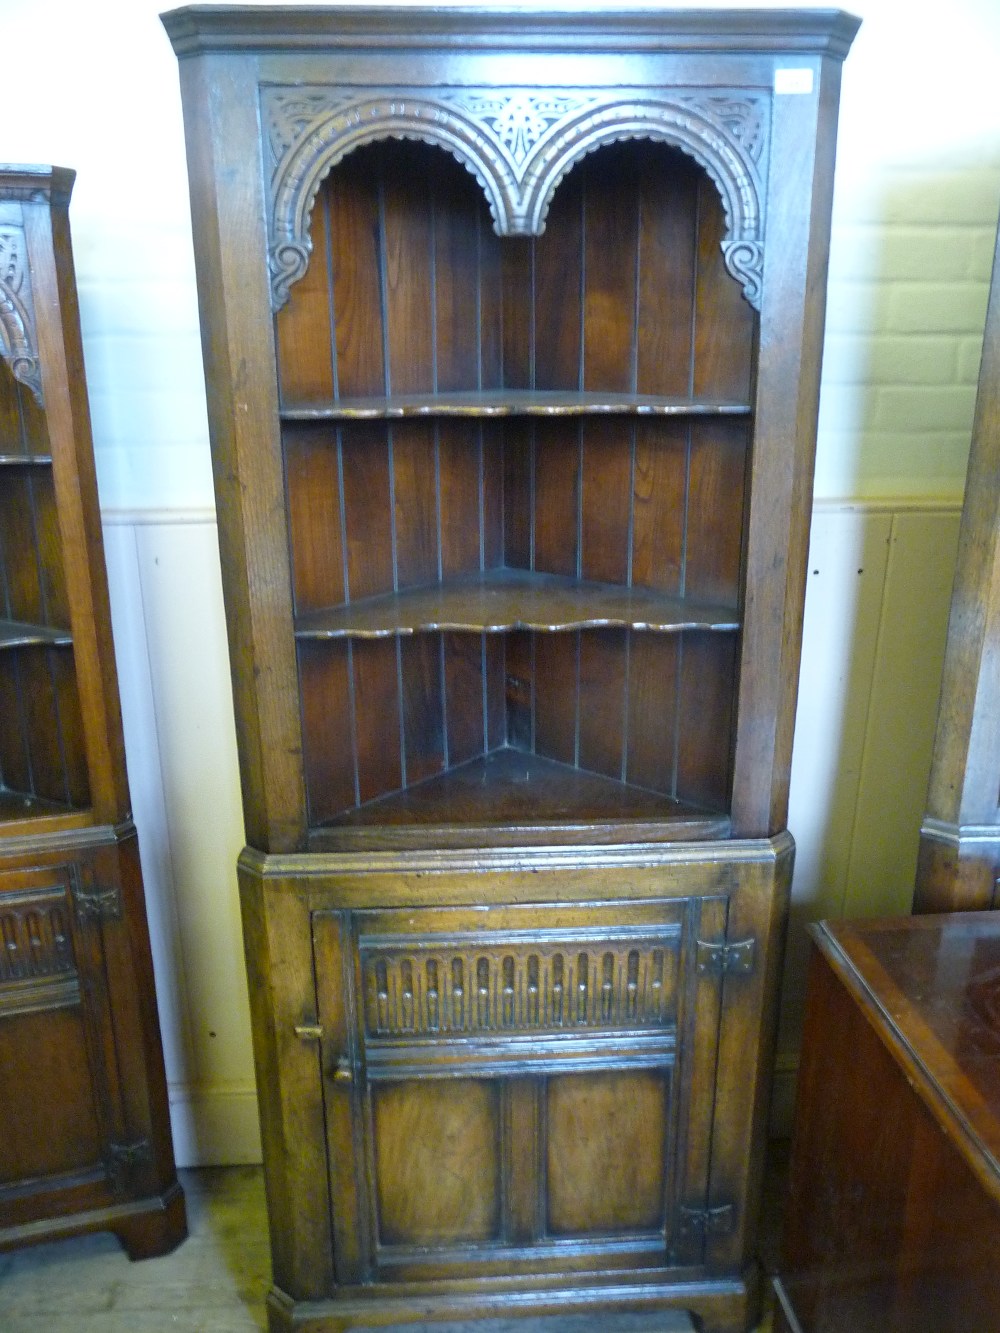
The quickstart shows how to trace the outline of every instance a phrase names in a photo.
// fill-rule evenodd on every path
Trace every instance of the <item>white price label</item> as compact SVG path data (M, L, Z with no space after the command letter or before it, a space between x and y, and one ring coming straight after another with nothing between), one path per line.
M812 68L792 67L775 69L774 86L775 94L788 95L807 95L813 92L813 72Z

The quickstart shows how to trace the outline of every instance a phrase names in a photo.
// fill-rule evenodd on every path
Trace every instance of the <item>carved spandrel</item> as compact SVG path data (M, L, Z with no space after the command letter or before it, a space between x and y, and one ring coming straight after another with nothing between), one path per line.
M532 944L490 941L459 947L418 946L361 949L365 1029L371 1037L420 1036L498 1032L535 1032L668 1029L676 1022L679 934L666 933L655 939L595 941L566 939Z
M0 353L9 363L14 377L31 390L41 406L43 401L26 241L24 228L5 222L0 228Z
M752 305L759 309L763 272L764 206L770 112L769 96L717 90L531 89L482 90L470 89L362 89L266 86L262 90L262 111L271 158L269 226L273 303L276 311L286 302L291 285L305 273L311 251L310 216L321 180L349 151L379 138L416 139L441 147L464 165L482 186L499 235L537 235L542 231L553 194L566 173L584 156L609 143L638 138L666 142L684 151L703 167L720 192L728 225L722 248L726 264Z
M65 893L47 891L14 896L4 895L0 902L0 984L71 975L75 970L69 914Z

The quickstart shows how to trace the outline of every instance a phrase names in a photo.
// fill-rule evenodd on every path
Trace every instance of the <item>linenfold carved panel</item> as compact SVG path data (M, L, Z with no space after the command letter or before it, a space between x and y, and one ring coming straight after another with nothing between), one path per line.
M15 895L4 895L0 903L0 984L70 974L75 970L67 902L64 892L48 890Z
M372 1037L423 1036L452 1033L667 1028L676 1022L680 930L667 930L652 937L601 940L541 937L531 942L491 937L440 944L361 947L363 1006L366 1032Z
M270 257L274 309L286 302L291 285L305 273L311 249L310 215L320 183L331 168L355 147L382 138L417 139L442 147L471 171L484 191L498 235L538 235L543 229L551 198L563 177L580 158L606 144L641 137L668 143L691 155L706 171L721 193L728 228L722 247L728 269L741 283L747 300L759 310L763 274L764 201L770 109L767 95L683 90L652 94L648 90L532 89L352 90L348 88L267 86L262 89L262 113L270 156Z
M23 228L10 223L0 224L0 353L9 363L15 378L31 390L39 403L43 405L40 368L38 359L26 242Z

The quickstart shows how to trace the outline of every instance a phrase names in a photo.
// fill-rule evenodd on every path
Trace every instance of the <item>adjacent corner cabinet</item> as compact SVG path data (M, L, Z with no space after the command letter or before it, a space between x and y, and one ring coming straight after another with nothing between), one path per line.
M668 1306L692 1311L709 1331L745 1329L760 1296L754 1250L778 965L793 850L785 822L804 585L839 79L857 21L839 12L537 12L489 8L187 8L164 17L181 65L204 348L247 835L241 882L273 1249L272 1330L341 1330L480 1315L624 1313L644 1327Z
M148 933L135 830L131 821L68 219L74 172L53 167L0 167L0 1068L0 1250L85 1232L113 1231L133 1259L163 1254L186 1235L184 1202L174 1165Z
M921 833L914 907L919 913L1000 908L1000 601L1000 255L999 233L988 307L964 503L927 807Z

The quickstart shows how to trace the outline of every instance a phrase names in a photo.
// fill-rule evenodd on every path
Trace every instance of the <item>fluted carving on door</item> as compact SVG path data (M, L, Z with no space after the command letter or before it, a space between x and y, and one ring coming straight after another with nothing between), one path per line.
M504 1031L537 1031L666 1028L675 1023L679 937L666 932L656 939L602 941L565 939L535 943L493 941L452 947L430 944L396 948L361 948L365 1028L372 1037Z

